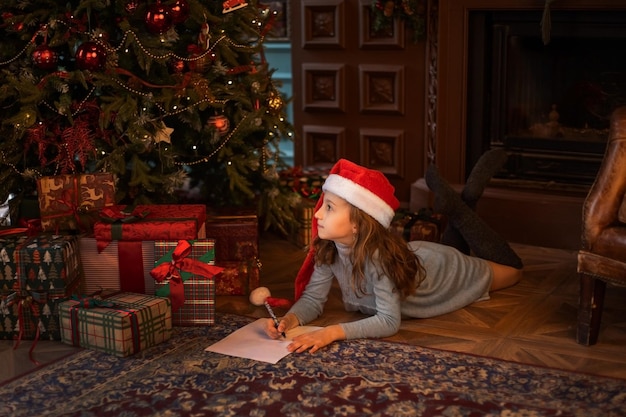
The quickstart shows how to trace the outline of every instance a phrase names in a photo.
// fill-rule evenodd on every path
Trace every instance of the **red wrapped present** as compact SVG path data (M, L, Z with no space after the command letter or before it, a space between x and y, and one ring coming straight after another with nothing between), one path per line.
M259 255L259 246L258 219L256 214L243 212L238 213L236 212L232 214L209 214L206 224L206 236L215 239L216 245L216 261L244 261L258 259Z
M190 271L181 266L180 275L182 280L184 296L184 304L178 308L173 307L172 318L173 324L182 326L195 325L213 325L215 321L215 281L214 274L221 272L222 268L217 268L206 271L196 269ZM202 239L189 242L187 258L206 265L214 265L215 257L215 241L211 239ZM177 254L177 250L180 246L180 242L166 241L154 241L155 265L171 265ZM156 296L171 297L172 281L169 277L163 281L155 283L155 292ZM210 276L204 276L203 273L210 273Z
M434 213L428 209L422 209L416 213L401 211L397 212L390 226L391 231L403 237L407 241L416 241L421 240L426 241L439 242L446 226L446 220L444 215L438 213Z
M115 180L113 174L107 173L93 173L89 174L71 174L38 178L37 184L41 223L43 231L59 233L59 231L74 230L89 231L96 220L101 209L115 204Z
M58 304L73 294L82 292L83 277L80 262L77 236L59 236L48 234L42 234L37 236L9 235L0 237L0 253L3 263L0 274L0 339L17 340L34 339L60 340Z
M189 204L187 205L139 205L133 208L121 205L110 206L100 212L101 220L94 224L94 236L98 241L109 242L113 240L124 241L167 240L175 240L184 239L191 240L205 237L206 206L201 204Z
M216 264L225 269L215 278L216 284L216 295L249 295L252 290L259 287L260 275L260 264L258 261L254 262L242 261L223 261Z
M73 299L65 301L60 304L60 320L62 331L62 341L67 344L100 351L121 357L129 356L170 339L172 327L170 301L166 298L130 293L121 293L101 298Z

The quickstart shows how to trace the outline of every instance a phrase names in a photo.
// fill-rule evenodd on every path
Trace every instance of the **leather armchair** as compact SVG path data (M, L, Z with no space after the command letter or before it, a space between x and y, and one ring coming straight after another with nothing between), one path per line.
M583 205L582 220L582 243L578 255L578 271L580 279L580 294L577 327L577 343L585 345L594 345L598 338L607 284L611 285L626 286L626 204L625 200L626 190L626 107L620 107L614 111L611 117L610 131L606 151L595 181L590 190Z

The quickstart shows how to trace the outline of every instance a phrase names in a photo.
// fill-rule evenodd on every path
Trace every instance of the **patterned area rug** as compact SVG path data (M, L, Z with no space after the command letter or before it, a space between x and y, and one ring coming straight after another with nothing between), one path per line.
M354 415L395 416L592 416L605 417L626 415L626 380L611 379L518 364L503 361L376 340L360 340L335 343L315 354L290 354L275 365L203 351L206 347L253 320L233 315L217 315L217 325L212 327L176 328L172 339L132 357L122 359L93 351L85 350L0 387L0 416L201 416L350 416Z

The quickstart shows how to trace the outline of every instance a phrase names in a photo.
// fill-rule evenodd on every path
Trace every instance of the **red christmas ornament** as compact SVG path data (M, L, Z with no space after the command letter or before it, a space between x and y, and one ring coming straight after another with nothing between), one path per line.
M147 12L145 18L146 27L150 32L162 34L170 29L172 25L172 17L170 13L170 8L164 5L158 2L147 7Z
M168 62L168 67L172 73L177 74L183 73L185 68L185 63L183 60L173 59L169 61Z
M100 70L104 67L106 60L106 51L103 46L98 43L91 41L87 41L80 45L77 50L75 56L77 67L82 70L88 70L95 71Z
M56 69L59 60L59 56L57 52L53 50L46 45L40 45L33 51L32 58L33 61L36 66L41 69L51 70Z
M173 24L178 24L183 22L189 17L190 11L190 6L187 0L176 0L170 7L170 13L172 20Z
M228 118L222 115L218 115L210 117L208 123L216 129L220 135L224 135L225 134L229 131L230 127L230 123Z

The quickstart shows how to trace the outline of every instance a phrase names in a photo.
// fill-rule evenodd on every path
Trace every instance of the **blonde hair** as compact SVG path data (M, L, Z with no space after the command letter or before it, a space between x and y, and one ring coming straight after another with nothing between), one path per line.
M425 271L418 258L409 248L406 241L382 226L379 222L361 210L351 205L350 216L350 221L356 224L357 231L351 253L353 266L352 271L352 286L357 294L363 295L365 291L365 270L366 264L375 257L384 273L393 283L403 299L414 293L425 277ZM332 240L323 240L318 237L312 242L315 250L315 260L317 264L333 264L337 256L337 248Z

